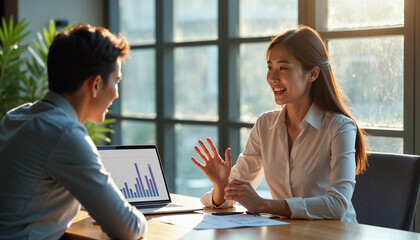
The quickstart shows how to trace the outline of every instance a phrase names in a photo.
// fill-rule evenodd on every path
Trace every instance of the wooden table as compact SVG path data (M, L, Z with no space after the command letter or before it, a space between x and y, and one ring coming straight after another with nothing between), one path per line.
M399 239L404 240L415 239L420 240L420 234L411 232L391 229L360 224L349 223L333 220L301 220L279 219L282 221L288 222L291 224L278 226L262 227L252 227L218 230L195 230L175 225L167 224L152 220L152 216L147 216L148 222L148 233L142 238L149 240L163 240L178 239L207 240L222 239L235 240L258 239L312 239L332 239L336 240L341 239L355 240L376 239ZM64 237L66 239L109 239L107 235L101 231L100 226L92 223L92 219L86 211L80 211L73 223L67 231ZM174 203L184 203L194 205L201 205L198 198L189 197L175 194L170 194ZM234 209L222 210L207 208L202 211L206 214L216 211L234 211ZM190 214L202 214L200 213L187 213Z

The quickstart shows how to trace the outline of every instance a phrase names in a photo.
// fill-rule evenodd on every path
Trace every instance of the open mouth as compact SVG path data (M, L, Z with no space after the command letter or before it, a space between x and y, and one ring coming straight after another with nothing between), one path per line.
M111 102L106 110L106 113L108 113L110 108L111 108L112 104L112 102Z
M275 94L282 94L286 89L287 88L280 87L276 87L274 88L273 89Z

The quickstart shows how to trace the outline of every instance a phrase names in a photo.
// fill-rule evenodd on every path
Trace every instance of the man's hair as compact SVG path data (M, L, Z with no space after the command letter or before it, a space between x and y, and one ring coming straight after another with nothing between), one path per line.
M74 93L80 88L84 81L91 77L100 75L107 84L109 76L116 68L116 63L119 58L121 60L127 57L130 49L127 40L120 34L117 36L111 33L108 29L101 27L94 27L88 24L79 24L57 34L54 39L50 47L47 60L49 88L52 91L59 93Z

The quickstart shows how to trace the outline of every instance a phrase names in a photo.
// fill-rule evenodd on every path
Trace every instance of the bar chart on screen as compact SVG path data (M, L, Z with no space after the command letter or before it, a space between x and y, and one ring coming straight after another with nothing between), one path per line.
M163 170L156 152L154 149L119 149L115 150L105 150L101 151L101 156L104 166L109 173L117 188L128 201L134 201L165 200L169 198L167 188L163 174Z
M125 198L133 198L154 197L158 197L159 193L153 173L152 168L151 170L150 164L147 164L147 165L149 176L149 178L147 174L143 175L140 172L137 163L134 163L134 167L133 169L136 173L136 177L132 182L134 181L134 187L129 187L127 182L124 182L124 186L120 189L123 194L124 194ZM141 177L143 176L144 178Z

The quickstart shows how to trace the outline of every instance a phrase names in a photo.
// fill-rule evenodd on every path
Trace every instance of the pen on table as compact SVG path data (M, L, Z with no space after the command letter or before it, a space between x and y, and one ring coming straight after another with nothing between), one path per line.
M255 214L248 211L246 211L246 215L247 214L255 216L256 216L260 215L257 213Z
M258 213L254 214L248 211L246 211L246 215L247 214L255 216L259 216L264 217L271 219L280 219L280 217L275 215L269 214L263 214L265 213L260 214Z
M218 216L223 215L230 215L239 214L243 214L243 212L213 212L212 215L220 215Z

